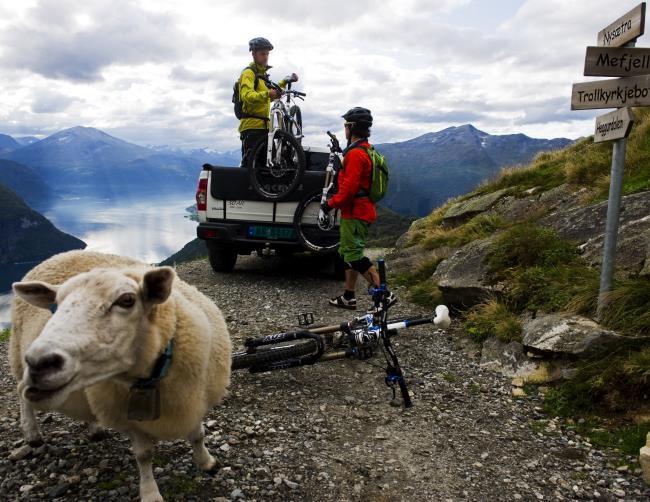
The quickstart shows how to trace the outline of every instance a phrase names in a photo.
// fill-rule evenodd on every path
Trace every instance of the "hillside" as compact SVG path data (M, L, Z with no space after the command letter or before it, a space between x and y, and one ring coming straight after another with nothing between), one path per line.
M33 210L17 195L5 186L0 185L0 234L2 238L0 242L0 291L8 290L12 281L16 279L37 263L57 253L73 249L82 249L87 246L84 242L57 229L52 223L39 213Z
M0 134L0 154L8 153L20 147L20 145L15 139L10 136L4 134Z
M46 184L42 178L34 169L19 163L3 159L0 159L0 184L12 190L23 199L31 207L35 207L40 208L46 205L51 199L52 195Z
M529 163L538 152L563 148L573 141L566 139L536 139L520 134L497 136L485 133L468 124L431 133L403 142L381 144L376 146L387 158L392 169L391 186L384 203L389 208L401 214L423 216L448 199L471 191L481 182L492 177L503 167Z
M604 416L624 417L633 432L637 452L650 425L633 419L650 411L650 383L647 378L650 363L650 111L636 109L637 120L628 143L619 234L615 285L599 323L595 321L611 159L611 144L594 144L590 137L560 151L539 154L528 167L505 170L469 194L446 202L426 217L416 221L400 240L391 260L396 281L408 285L412 300L431 305L443 300L454 306L462 317L466 336L478 344L483 363L513 378L513 394L520 396L539 392L533 384L550 385L544 404L552 414L585 418L584 434L595 438Z

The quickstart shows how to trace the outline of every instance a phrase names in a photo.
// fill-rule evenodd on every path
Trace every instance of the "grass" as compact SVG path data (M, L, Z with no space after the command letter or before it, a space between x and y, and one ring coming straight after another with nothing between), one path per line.
M416 304L427 307L434 307L443 302L443 297L436 283L431 280L427 280L411 287L409 291L410 295L409 299Z
M195 478L192 478L187 475L171 475L169 478L161 489L161 493L166 500L186 500L188 496L196 494L199 487L199 484Z
M513 167L502 170L498 176L480 186L475 193L482 194L505 188L512 188L515 194L523 195L525 190L535 187L545 191L566 183L575 188L587 187L590 191L592 201L606 198L609 187L609 175L611 167L612 148L610 143L593 143L593 137L588 137L563 150L540 153L528 167ZM628 140L622 193L626 195L650 189L650 110L638 108L633 111L637 120Z
M10 330L9 328L5 328L5 329L0 330L0 343L8 341L10 337Z
M496 300L492 300L474 307L470 310L464 322L464 327L467 333L475 341L480 343L491 337L495 337L504 343L508 343L512 341L521 341L521 337L522 327L517 316L512 312L502 303Z
M431 250L445 246L454 247L459 247L472 241L486 237L492 234L498 230L505 227L505 223L500 217L493 215L478 215L463 225L455 227L446 227L439 225L430 230L422 241L422 245L428 250Z

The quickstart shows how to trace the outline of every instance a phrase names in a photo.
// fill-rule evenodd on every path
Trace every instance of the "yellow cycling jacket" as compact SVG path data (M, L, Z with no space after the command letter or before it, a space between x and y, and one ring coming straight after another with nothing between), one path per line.
M247 115L253 115L257 117L269 117L270 111L270 103L269 90L265 83L262 79L258 79L257 90L254 86L255 82L255 76L252 71L246 69L240 74L239 87L243 113ZM259 118L242 118L240 121L239 132L252 129L269 129L269 122ZM256 70L258 75L264 76L268 68L253 62L247 66ZM283 89L286 85L286 80L282 80L278 83Z

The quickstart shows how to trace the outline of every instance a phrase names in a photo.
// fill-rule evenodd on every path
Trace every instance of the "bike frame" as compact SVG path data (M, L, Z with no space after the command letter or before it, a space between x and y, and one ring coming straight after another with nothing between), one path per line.
M248 367L251 373L256 373L315 364L316 362L336 360L346 358L369 359L377 349L381 350L387 361L385 382L393 391L394 399L396 386L400 389L405 407L410 407L412 403L396 353L391 343L391 339L400 329L427 324L433 324L444 329L449 326L450 321L447 306L437 306L435 315L387 321L389 292L386 286L385 262L379 259L378 265L380 280L379 287L372 288L370 292L373 296L374 306L373 310L364 315L347 322L297 331L273 334L260 338L248 338L245 343L247 353L255 353L258 347L267 346L288 342L311 339L316 342L315 352L305 355ZM325 334L341 332L349 342L349 348L325 353ZM306 314L301 316L301 322L303 326L314 321Z
M283 97L286 96L286 104L282 97L273 102L270 112L270 130L268 134L267 145L267 167L272 168L274 164L280 164L282 157L282 149L280 144L276 150L275 160L273 157L273 145L277 131L282 130L293 135L291 128L294 123L300 135L294 135L298 139L302 139L302 129L295 121L290 113L290 106L292 102L292 97L301 99L306 94L291 90L291 82L287 84L288 89L285 91L278 85L269 81L265 81L270 87L283 93Z
M335 160L339 158L339 165L342 165L343 159L342 150L337 138L330 131L326 131L331 140L329 160L326 170L325 182L322 192L320 204L324 204L328 199L329 193L333 187L335 178L337 171L335 167ZM334 227L335 221L335 217L332 210L329 214L325 214L321 208L317 221L318 228L324 231L329 231Z

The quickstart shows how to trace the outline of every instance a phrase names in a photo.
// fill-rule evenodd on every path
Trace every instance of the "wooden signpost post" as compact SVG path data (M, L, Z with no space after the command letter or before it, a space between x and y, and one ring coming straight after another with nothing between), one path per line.
M598 320L602 319L608 293L612 290L620 208L622 183L627 141L634 119L629 106L650 106L650 49L633 48L637 38L644 34L646 5L644 1L598 33L598 47L587 47L584 76L608 76L621 78L574 84L572 92L571 108L575 110L584 109L617 108L616 110L596 118L594 142L613 141L613 151L609 195L597 313Z

